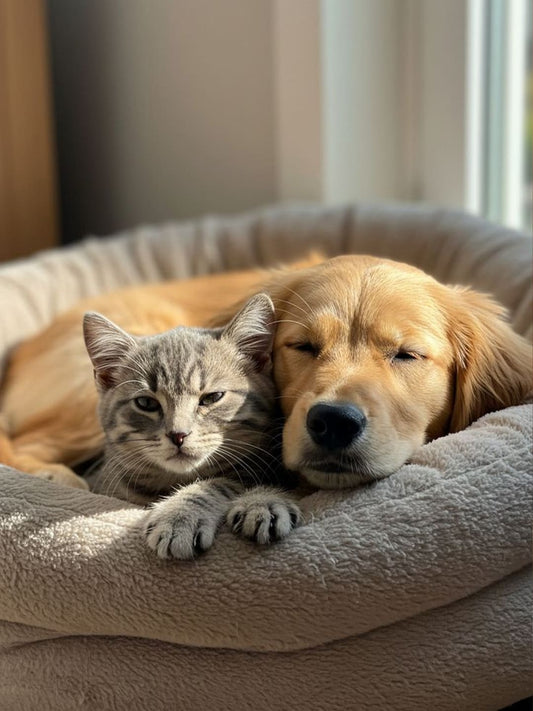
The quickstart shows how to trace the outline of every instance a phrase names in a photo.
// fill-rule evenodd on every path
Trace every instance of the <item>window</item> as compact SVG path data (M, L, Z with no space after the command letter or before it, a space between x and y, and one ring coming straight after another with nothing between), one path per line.
M513 227L531 230L532 189L531 160L531 60L532 42L531 25L532 21L531 0L470 0L467 105L470 126L467 145L469 207L487 217Z
M525 95L525 113L524 150L524 183L523 206L523 226L531 232L533 231L533 2L527 2L527 19L526 23L527 31L526 49L527 55L527 65Z
M275 7L276 104L280 199L310 198L331 202L405 200L464 209L512 227L531 231L533 130L531 108L533 95L532 58L533 0L290 0L277 0Z

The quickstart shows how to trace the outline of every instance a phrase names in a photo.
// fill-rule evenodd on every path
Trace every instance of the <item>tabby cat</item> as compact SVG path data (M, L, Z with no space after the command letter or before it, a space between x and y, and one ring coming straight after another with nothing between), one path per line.
M235 533L264 544L285 537L300 520L299 510L287 494L271 487L277 462L272 453L272 426L275 398L270 365L274 315L271 299L263 293L252 298L224 329L177 328L156 336L134 337L98 313L87 313L84 318L84 340L93 365L99 397L99 415L105 438L104 462L93 477L92 490L144 505L153 502L147 514L144 532L148 546L160 557L191 558L209 548L225 518Z

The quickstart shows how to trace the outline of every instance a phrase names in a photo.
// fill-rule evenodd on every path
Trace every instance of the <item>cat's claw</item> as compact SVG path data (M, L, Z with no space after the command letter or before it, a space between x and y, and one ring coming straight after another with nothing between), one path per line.
M262 490L251 490L240 497L235 501L227 515L227 523L235 534L264 545L283 539L296 527L302 522L302 516L298 506L282 494L260 489Z
M146 542L151 549L155 551L159 558L163 559L174 558L184 560L193 559L211 547L214 541L217 525L205 520L192 520L188 517L171 520L163 520L147 525L145 531Z
M161 559L173 558L183 560L191 560L210 548L214 541L219 524L219 520L213 516L205 515L205 511L188 510L181 513L161 510L168 501L163 501L153 507L148 515L148 519L145 524L144 531L146 543Z
M231 502L243 488L238 483L222 478L199 481L181 488L169 496L155 503L150 509L144 522L144 534L147 545L162 559L171 558L190 560L207 550L212 546L218 530L223 521Z

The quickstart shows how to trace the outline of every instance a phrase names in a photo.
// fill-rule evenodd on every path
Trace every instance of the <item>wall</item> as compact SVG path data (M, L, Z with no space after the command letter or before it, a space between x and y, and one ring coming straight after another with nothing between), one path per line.
M48 0L60 179L63 205L63 230L66 240L76 239L87 233L104 234L139 223L191 217L211 211L234 212L276 200L275 129L272 48L272 3L268 0Z
M0 0L0 261L26 256L36 250L54 246L58 239L56 178L52 129L46 26L43 0Z
M325 202L396 200L421 200L465 208L470 160L465 104L469 90L467 78L467 0L435 0L48 0L55 88L55 100L64 231L69 240L91 233L105 234L140 223L192 217L211 212L231 213L283 200L321 200Z
M323 101L324 198L329 201L372 200L378 198L389 200L400 196L400 179L401 117L403 98L401 88L402 26L405 4L400 0L380 0L372 2L365 0L322 0L322 30L321 34Z

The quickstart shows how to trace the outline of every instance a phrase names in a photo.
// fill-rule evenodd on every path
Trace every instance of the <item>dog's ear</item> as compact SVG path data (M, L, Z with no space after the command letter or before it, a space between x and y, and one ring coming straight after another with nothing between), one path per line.
M533 389L533 354L531 344L514 332L507 322L505 309L487 296L465 288L456 287L451 289L453 303L449 309L449 334L455 353L455 393L450 426L450 432L460 431L486 413L521 403L530 396Z

